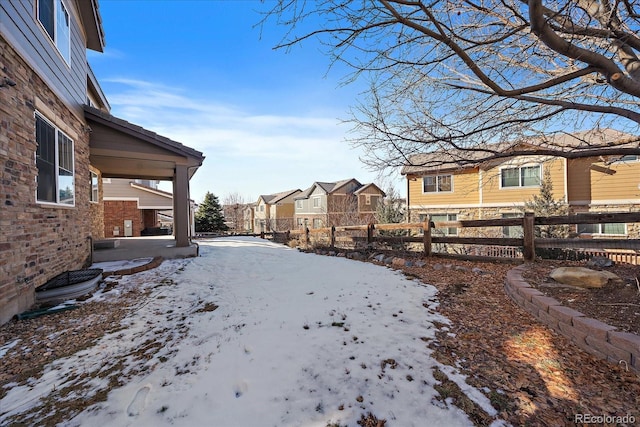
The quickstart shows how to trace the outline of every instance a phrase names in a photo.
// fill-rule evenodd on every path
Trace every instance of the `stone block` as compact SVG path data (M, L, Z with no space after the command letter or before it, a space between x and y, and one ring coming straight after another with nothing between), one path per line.
M556 331L560 331L558 324L558 319L552 316L547 312L542 310L538 312L538 317L541 322L545 324L552 329Z
M531 314L537 318L538 316L539 310L540 312L539 306L531 302L532 301L525 300L523 306L524 309Z
M634 357L640 357L640 336L630 333L626 332L610 331L608 334L608 342L614 346L628 351L634 355Z
M587 347L586 340L587 334L574 328L572 325L561 321L559 321L558 326L562 334L568 338L581 348L585 349Z
M548 312L549 306L558 306L562 305L555 299L551 297L545 296L533 295L531 301L538 306L541 311Z
M590 335L588 335L585 340L587 344L594 348L598 351L607 355L607 357L613 360L617 363L623 360L626 364L631 364L631 354L630 352L612 345L606 341L595 337Z
M616 328L598 320L587 317L575 317L572 324L576 329L580 330L593 337L599 340L603 341L607 341L608 332L615 331Z
M522 295L526 302L527 301L531 301L532 296L541 296L545 295L536 289L530 288L523 288L521 287L517 289L517 292L521 295Z
M559 321L567 324L572 326L572 319L575 317L584 317L583 314L573 309L563 306L549 306L548 311L549 314L554 317Z

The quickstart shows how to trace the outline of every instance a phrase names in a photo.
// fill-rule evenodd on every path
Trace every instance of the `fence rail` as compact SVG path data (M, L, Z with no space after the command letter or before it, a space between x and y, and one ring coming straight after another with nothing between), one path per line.
M512 257L522 257L526 261L534 261L537 249L543 248L576 249L587 255L595 254L640 265L640 239L602 238L595 239L575 238L560 239L556 238L537 238L535 233L536 227L550 225L594 224L607 223L640 223L640 212L626 213L584 214L564 216L536 217L531 213L526 213L522 218L506 218L479 220L446 221L438 222L428 221L416 223L356 225L294 230L284 232L286 240L293 237L304 239L305 244L310 244L312 236L316 239L325 234L329 246L333 248L338 240L344 240L371 245L377 243L403 244L408 243L421 244L424 255L429 257L433 252L433 246L441 244L460 245L468 248L467 253L482 252L492 254L505 254L495 258ZM472 228L503 227L506 226L521 226L523 230L523 238L503 237L466 237L434 235L434 228L455 228L459 229ZM379 232L407 230L408 236L394 236L380 235ZM366 235L353 235L340 239L337 234L359 232ZM473 254L467 258L474 258Z

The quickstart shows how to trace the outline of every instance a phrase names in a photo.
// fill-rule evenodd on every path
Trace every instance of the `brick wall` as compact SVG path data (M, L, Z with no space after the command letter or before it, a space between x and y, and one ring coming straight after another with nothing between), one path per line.
M35 298L34 289L64 271L82 268L85 263L90 262L90 241L92 224L89 202L90 183L89 176L89 134L82 119L74 115L0 35L0 77L9 77L17 83L14 87L0 87L0 324L5 323L14 315L29 308L33 303ZM36 143L34 113L36 109L74 140L75 172L75 207L48 206L36 203L36 184L37 170L35 162Z
M120 237L124 237L124 220L132 220L132 231L133 237L139 237L144 226L142 214L142 211L138 209L136 201L109 201L104 201L104 234L106 238ZM119 227L119 235L114 234L114 227Z

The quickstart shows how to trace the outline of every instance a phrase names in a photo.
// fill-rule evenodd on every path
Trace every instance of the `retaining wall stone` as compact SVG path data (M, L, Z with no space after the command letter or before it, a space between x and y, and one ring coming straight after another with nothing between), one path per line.
M526 282L521 275L528 268L524 264L510 270L506 275L505 282L505 291L515 303L530 313L542 323L569 339L579 347L593 355L614 364L623 364L640 375L640 336L632 333L617 331L616 328L596 319L590 318L578 311L561 305L556 299L546 296Z

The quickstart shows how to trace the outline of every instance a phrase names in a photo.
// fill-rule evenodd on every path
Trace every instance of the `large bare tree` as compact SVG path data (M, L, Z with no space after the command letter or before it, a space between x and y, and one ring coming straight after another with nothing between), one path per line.
M640 37L640 7L637 0L432 0L278 0L266 15L263 24L274 20L288 28L278 48L285 49L317 37L331 57L331 64L344 61L354 72L345 77L346 83L359 78L369 79L371 89L353 105L351 119L355 129L350 143L364 148L366 164L378 169L406 164L412 154L437 150L448 152L452 161L476 160L503 155L504 144L496 150L495 142L535 140L540 153L572 157L639 154L638 138L640 127ZM603 138L582 132L571 144L556 135L606 128L622 131Z

